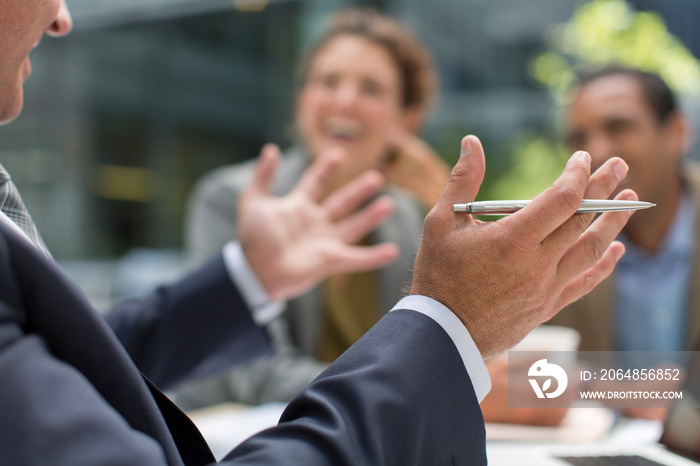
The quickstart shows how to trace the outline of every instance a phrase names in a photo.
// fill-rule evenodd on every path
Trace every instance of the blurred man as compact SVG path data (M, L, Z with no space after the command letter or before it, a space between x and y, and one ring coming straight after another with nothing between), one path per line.
M656 208L641 211L630 220L618 239L625 244L627 253L618 266L614 275L589 295L560 313L553 322L574 327L582 334L580 350L614 350L679 351L692 349L697 345L700 334L700 288L693 286L698 268L698 209L700 205L700 170L695 163L684 162L683 158L690 146L690 131L688 123L677 107L674 95L659 76L635 70L615 67L603 69L583 76L566 113L566 140L572 149L590 151L594 168L615 155L624 159L630 167L628 176L618 189L633 188L642 199L657 204Z
M629 68L610 67L581 75L566 112L565 137L570 149L587 151L591 154L593 167L598 167L613 156L621 157L630 167L629 174L617 189L630 188L636 191L642 200L657 204L656 208L640 211L631 218L618 238L626 246L626 253L619 263L613 276L606 280L591 293L570 305L548 323L573 327L581 333L580 351L681 351L695 349L700 337L700 290L694 291L692 285L693 276L699 264L696 243L699 231L697 209L700 204L700 166L683 160L691 139L688 123L677 107L673 93L659 76ZM506 375L509 368L504 361L494 361L489 368L495 387L481 406L487 421L541 424L558 424L566 413L566 409L508 409L503 401L507 395ZM661 404L645 409L627 409L626 415L659 418L665 415L665 409L654 409Z
M108 315L111 330L42 250L31 221L8 179L1 184L10 208L0 216L0 462L7 464L98 465L206 464L214 460L195 428L137 368L159 385L172 385L194 372L216 370L223 360L244 359L265 348L253 294L266 300L285 298L304 291L330 273L379 265L397 254L390 244L362 250L348 245L391 209L376 201L353 216L348 213L379 188L375 171L319 204L318 200L340 159L325 156L287 197L275 199L268 194L278 161L277 149L267 147L240 205L240 244L230 261L220 256L178 284L161 289L144 302L131 304ZM486 464L485 435L479 404L490 384L482 359L503 351L610 274L625 248L613 240L631 214L624 212L604 214L589 227L593 215L576 215L583 197L607 198L627 172L625 163L613 158L591 176L589 154L576 152L555 184L518 213L488 225L451 211L453 203L473 201L484 174L484 153L478 140L471 135L462 141L461 156L438 203L425 220L425 234L416 260L412 293L290 403L278 426L250 438L226 457L225 464ZM64 0L0 0L0 113L2 123L17 117L22 107L22 84L30 73L29 53L45 33L58 36L69 33L71 22ZM635 193L626 190L617 198L636 199Z

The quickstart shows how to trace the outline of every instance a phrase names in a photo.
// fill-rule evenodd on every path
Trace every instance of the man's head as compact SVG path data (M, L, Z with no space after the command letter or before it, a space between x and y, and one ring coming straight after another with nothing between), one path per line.
M678 111L673 93L659 76L632 69L615 67L581 75L579 85L568 108L565 121L567 142L572 150L585 150L591 154L594 170L610 157L617 156L625 160L629 166L629 174L619 189L632 188L637 192L642 200L659 203L663 203L665 193L675 191L667 189L670 184L679 185L678 165L689 145L689 132L686 121Z
M6 123L17 117L21 111L23 104L23 84L31 72L31 64L28 57L30 52L40 41L44 33L58 38L68 33L72 27L72 21L64 0L0 0L0 124Z

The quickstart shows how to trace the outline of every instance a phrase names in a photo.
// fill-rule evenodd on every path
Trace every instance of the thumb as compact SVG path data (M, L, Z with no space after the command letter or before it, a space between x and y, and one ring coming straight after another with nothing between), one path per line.
M448 182L438 202L441 208L452 210L452 205L456 203L465 203L474 201L483 180L485 171L485 158L483 148L479 140L476 136L470 135L463 138L461 144L460 157L453 168Z

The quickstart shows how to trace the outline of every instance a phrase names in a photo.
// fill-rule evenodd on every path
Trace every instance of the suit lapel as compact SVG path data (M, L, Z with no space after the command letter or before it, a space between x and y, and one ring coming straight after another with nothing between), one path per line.
M15 274L19 297L25 311L24 332L40 335L54 356L74 367L84 375L101 395L133 428L150 436L160 443L170 464L181 464L180 455L157 404L138 370L114 334L101 316L91 306L83 295L53 262L45 257L40 251L5 224L0 221L0 234L7 242L12 270Z
M142 376L152 395L168 427L169 432L175 442L181 458L185 465L190 466L202 466L217 462L207 443L196 426L187 415L183 412L152 383L144 376Z

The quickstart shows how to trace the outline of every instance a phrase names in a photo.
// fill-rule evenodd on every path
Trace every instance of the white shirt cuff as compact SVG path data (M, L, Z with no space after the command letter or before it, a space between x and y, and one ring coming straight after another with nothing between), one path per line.
M281 314L285 307L285 301L273 301L262 286L249 265L240 245L237 241L230 241L223 248L223 254L224 262L231 280L241 293L243 299L251 310L253 319L256 324L260 326L265 326Z
M489 373L478 349L467 329L457 316L441 303L431 298L420 295L412 295L402 298L393 309L407 309L419 312L431 318L441 326L449 336L455 345L460 355L471 380L477 398L480 403L490 390L491 384Z

